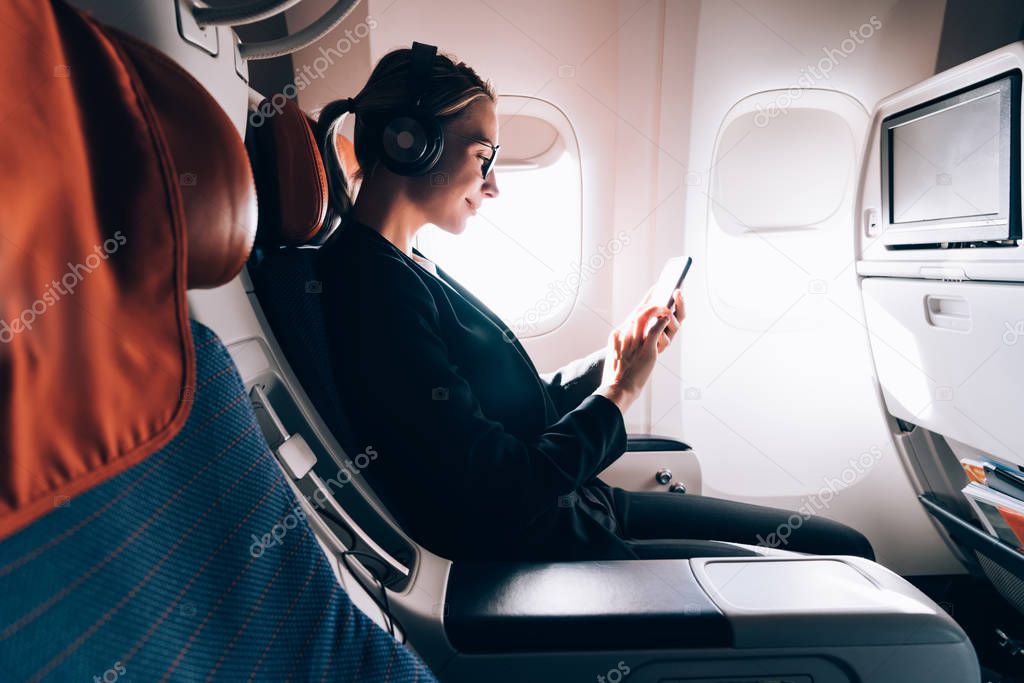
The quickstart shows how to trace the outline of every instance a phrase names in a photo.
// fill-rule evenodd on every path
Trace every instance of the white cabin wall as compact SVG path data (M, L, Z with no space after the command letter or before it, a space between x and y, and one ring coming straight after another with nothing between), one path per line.
M668 2L657 0L648 3L621 2L622 27L617 36L619 43L618 75L620 86L614 110L609 112L617 121L616 170L614 219L615 229L629 235L629 244L615 257L611 320L618 324L637 306L646 291L656 280L662 263L668 255L656 234L655 227L659 216L674 209L681 215L682 194L660 181L667 176L665 166L682 167L686 155L679 156L667 150L663 136L679 133L663 125L665 115L678 116L683 139L677 141L683 150L687 149L689 94L687 86L692 80L692 68L679 53L693 55L695 30L688 41L667 41L666 28L670 16L686 16L685 8L690 8L690 18L696 18L696 1ZM648 389L624 417L629 432L647 432L652 421ZM664 89L666 76L664 65L666 52L681 58L674 65L672 78L679 81L680 89L667 97ZM679 373L665 363L666 357L660 361L651 381L667 376L671 382Z
M644 81L644 89L630 85L619 101L627 113L645 99L651 98L648 114L651 124L641 137L635 129L626 126L619 148L619 174L616 187L616 219L632 227L641 221L641 228L635 231L637 247L620 255L615 264L615 305L618 320L628 314L655 280L668 257L684 253L682 226L687 204L687 182L693 182L689 159L695 64L701 0L670 0L650 4L659 6L660 26L645 26L646 35L624 36L630 48L624 51L619 65L623 83L632 83L644 71L634 48L641 45L658 45L660 54L650 57L654 82ZM660 358L643 397L626 415L629 431L679 436L678 402L653 401L653 397L670 396L678 397L681 380L678 336L675 345Z
M664 151L658 182L663 205L657 210L656 250L659 255L647 267L656 271L667 255L685 252L701 259L707 212L712 148L721 122L729 108L743 97L764 90L789 87L797 82L806 67L817 63L825 48L838 46L851 30L876 14L885 26L816 87L840 90L857 98L868 110L883 96L933 74L945 2L941 0L863 0L853 3L840 0L779 0L735 3L710 0L668 0L665 27L665 84L662 92L664 116L657 137ZM686 330L680 333L675 353L662 358L650 386L650 421L643 429L657 433L679 436L682 432L681 390L687 386L681 377L681 354L686 354ZM689 319L683 326L699 325L703 312L699 302L702 264L698 264L686 289ZM642 279L641 272L631 268L631 275Z
M805 373L832 367L838 379L822 386L822 396L796 395L780 374L783 368L801 366L800 359L774 355L787 353L786 336L768 330L761 334L733 328L715 314L707 288L709 181L714 143L724 117L739 100L755 93L797 85L805 71L874 15L883 26L812 87L841 91L855 98L868 112L882 96L933 75L945 5L942 0L773 0L769 2L705 0L701 3L693 80L681 78L678 87L693 89L688 151L666 140L667 152L686 155L686 170L663 165L662 187L687 180L683 173L693 174L686 188L685 214L659 212L658 243L682 246L698 260L686 285L688 319L675 347L683 381L659 377L652 385L653 431L691 442L701 463L705 494L796 510L805 507L826 481L842 472L847 459L876 447L883 456L862 479L843 489L820 514L850 524L870 537L880 561L903 574L961 571L916 499L885 425L863 326L849 316L863 317L851 270L829 283L829 296L840 297L848 316L825 303L819 323L850 348L848 354L819 369L812 361ZM666 58L666 97L671 91L671 75L686 69ZM684 26L669 20L666 46ZM851 242L849 258L853 262L851 210L848 232L836 237ZM694 400L686 399L687 386L703 392ZM746 283L755 292L762 272ZM827 349L820 349L819 363L828 356ZM674 122L666 119L663 138Z

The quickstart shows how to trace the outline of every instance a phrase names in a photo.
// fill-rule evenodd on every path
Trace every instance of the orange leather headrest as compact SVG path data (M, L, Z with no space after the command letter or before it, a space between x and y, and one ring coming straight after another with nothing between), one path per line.
M251 124L247 136L247 145L253 167L260 207L257 240L260 244L287 245L300 245L308 243L324 229L328 208L328 184L322 157L309 120L299 107L291 100L285 99L283 105L265 100L259 109L273 113L260 118L260 125Z
M256 192L245 148L232 123L217 103L195 79L161 52L124 34L118 33L118 38L135 65L159 118L177 173L176 181L183 201L188 232L188 288L211 288L226 283L238 274L248 258L255 240L257 221Z
M15 65L0 82L5 134L0 134L0 224L0 526L0 539L140 461L168 443L185 424L195 387L194 355L185 293L187 286L213 286L234 277L248 254L255 230L254 192L242 143L223 111L195 81L156 51L102 26L60 2L0 1L0 64Z

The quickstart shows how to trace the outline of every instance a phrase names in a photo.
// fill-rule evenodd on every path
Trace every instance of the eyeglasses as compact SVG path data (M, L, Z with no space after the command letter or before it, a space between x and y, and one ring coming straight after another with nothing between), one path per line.
M485 180L490 172L496 160L498 151L501 145L494 145L484 140L474 137L465 136L448 130L447 133L466 140L489 147L491 151L490 157L482 162L482 175Z

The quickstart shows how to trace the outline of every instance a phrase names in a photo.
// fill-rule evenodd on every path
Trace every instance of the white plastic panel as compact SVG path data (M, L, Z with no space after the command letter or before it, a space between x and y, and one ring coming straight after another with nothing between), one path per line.
M830 613L839 611L866 612L886 610L928 613L928 608L922 603L887 594L850 565L838 560L796 560L765 562L708 562L703 568L721 600L738 610L775 613L816 612Z
M862 284L866 317L881 388L889 411L898 417L1014 463L1024 463L1024 430L1020 429L1024 406L1024 286L1012 284L964 283L886 278L866 278Z
M856 646L881 646L895 649L913 644L941 644L947 656L957 652L957 675L940 679L951 681L975 681L976 661L969 641L961 628L942 608L907 581L879 564L857 557L839 555L798 558L697 558L690 561L696 579L729 620L737 648L766 647L791 647L796 644ZM884 680L941 680L928 676L907 678L892 676Z
M609 485L632 491L668 491L671 484L682 483L686 488L686 493L677 495L700 495L702 491L700 464L698 459L693 451L682 451L632 452L628 451L599 474L600 479ZM656 473L664 469L672 473L671 481L664 485L658 483L655 478Z

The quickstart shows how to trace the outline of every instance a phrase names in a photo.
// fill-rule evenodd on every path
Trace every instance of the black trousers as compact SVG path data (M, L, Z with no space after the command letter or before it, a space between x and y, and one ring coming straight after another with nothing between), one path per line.
M663 492L634 492L612 487L616 518L620 525L619 534L642 559L686 558L700 556L735 556L748 554L737 548L714 542L729 541L808 553L854 555L874 560L874 552L868 539L850 526L819 516L806 516L797 511L743 503L698 495Z

